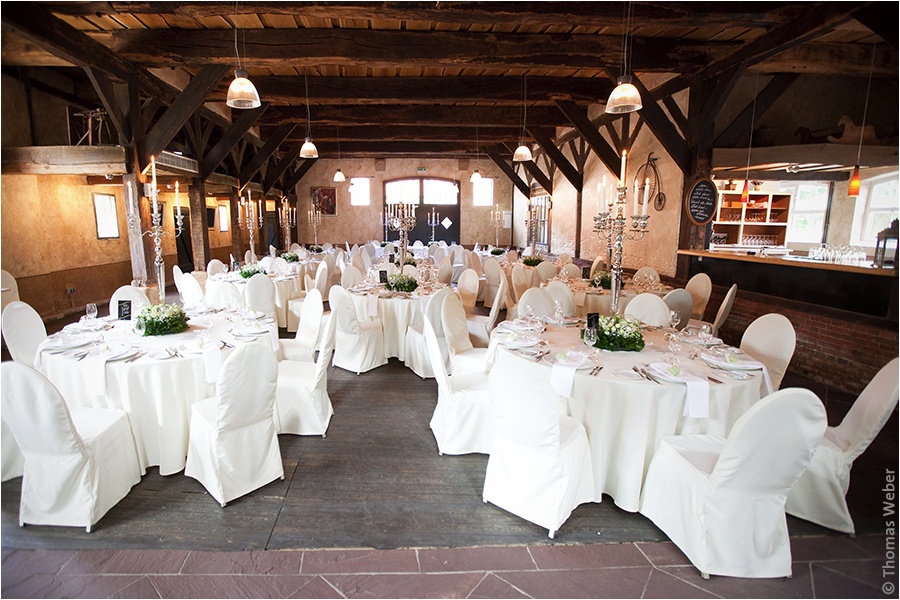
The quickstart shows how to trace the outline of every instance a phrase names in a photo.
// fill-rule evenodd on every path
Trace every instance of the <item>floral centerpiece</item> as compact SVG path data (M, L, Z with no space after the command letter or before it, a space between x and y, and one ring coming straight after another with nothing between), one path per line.
M290 263L299 262L299 258L297 254L292 252L289 252L281 254L281 258L283 258L286 262Z
M542 262L543 262L543 258L540 256L526 256L522 258L523 264L527 266L535 267Z
M602 270L597 272L596 272L590 283L591 287L599 287L605 289L611 289L611 273L608 271Z
M182 306L171 304L153 305L143 308L137 317L145 324L144 336L150 336L173 334L180 333L188 329L188 318Z
M408 255L407 255L405 259L404 264L405 265L409 264L415 267L417 266L417 263L415 257ZM404 266L400 264L399 259L394 264L401 268Z
M239 273L241 277L247 279L251 278L255 274L264 272L255 264L242 267Z
M322 246L318 245L313 245L308 248L310 252L315 253L321 253L325 250Z
M501 248L492 248L490 252L492 255L497 256L504 254L505 254L505 250Z
M387 289L398 292L412 292L417 289L418 283L414 277L400 273L398 274L389 275L386 287Z
M393 245L393 242L389 241L384 241L380 244L382 248Z
M600 315L598 319L597 328L597 340L593 346L597 348L612 351L642 351L645 344L639 323L618 315L610 316Z

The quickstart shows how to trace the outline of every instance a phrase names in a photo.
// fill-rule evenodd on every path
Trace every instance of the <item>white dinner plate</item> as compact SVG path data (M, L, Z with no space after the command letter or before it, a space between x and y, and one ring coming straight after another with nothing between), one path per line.
M539 344L540 340L537 336L535 336L524 334L519 334L512 332L514 333L502 333L498 334L499 338L499 343L508 348L515 349L532 347Z
M628 380L643 380L644 378L638 373L630 369L622 369L614 371L615 375L621 378Z
M43 349L52 352L72 349L79 348L91 343L92 339L87 339L78 338L74 339L66 339L54 340L53 343L47 344Z
M195 340L195 341L186 342L179 347L179 352L198 355L203 353L204 349L211 347L221 348L223 344L219 341L206 342L205 344L201 345L199 341Z
M736 362L732 362L723 357L716 357L705 354L701 354L701 358L709 365L715 367L719 367L728 370L761 370L764 366L757 361L750 359L740 359Z
M577 371L578 370L586 370L594 368L596 366L592 360L586 358L582 363L575 367ZM544 362L553 365L559 362L555 356L548 356L544 358ZM574 363L560 363L566 366L574 366Z
M530 347L532 348L525 348L517 349L516 352L523 356L530 358L536 358L544 352L540 348L536 348Z
M135 355L139 352L138 348L131 346L118 346L110 349L109 354L101 354L106 357L107 362L122 360L129 358Z
M749 379L750 375L748 373L741 371L716 370L716 375L735 380L744 380Z
M160 349L162 350L157 350L146 355L152 358L158 360L164 360L169 359L174 357L174 355L169 353L166 349Z

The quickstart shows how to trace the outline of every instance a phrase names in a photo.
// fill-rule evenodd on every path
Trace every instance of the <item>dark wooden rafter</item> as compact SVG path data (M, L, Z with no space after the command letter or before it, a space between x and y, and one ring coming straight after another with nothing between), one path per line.
M698 128L712 128L716 118L744 71L743 68L738 67L723 73L715 79L711 90L706 97L698 120L694 122L694 126Z
M736 118L719 134L714 143L715 147L735 147L744 135L748 134L753 115L758 118L771 108L774 104L800 76L796 74L780 74L773 77L765 87L756 95L754 109L754 99L752 99Z
M159 98L152 96L150 96L143 101L140 106L141 124L141 130L146 131L151 125L155 121L157 113L165 106Z
M602 136L588 118L585 111L570 101L557 101L556 105L560 109L598 157L606 166L610 170L616 174L620 171L621 159L618 154Z
M687 175L690 171L690 152L687 144L668 117L638 77L634 76L632 82L641 94L642 102L641 116L681 171Z
M510 180L513 184L526 198L530 198L530 187L526 182L521 179L514 169L499 152L487 152L488 156L501 170Z
M327 125L334 126L373 126L378 127L401 126L415 124L425 130L431 127L463 127L472 132L474 127L521 127L521 112L505 107L426 105L404 105L379 103L366 106L365 111L353 105L324 105L316 108L315 121L317 126ZM260 121L264 134L268 127L275 127L285 123L306 124L306 109L298 106L278 106L269 110ZM529 120L547 127L561 126L569 124L556 107L544 106L529 106L528 111Z
M318 159L304 159L291 174L287 176L283 183L282 187L284 192L289 195L292 194L294 189L299 182L306 174Z
M553 190L553 183L551 178L546 175L536 163L533 160L522 162L523 166L536 181L546 190L551 194Z
M303 142L296 142L290 146L283 156L279 159L275 166L268 170L264 179L263 188L264 193L267 194L274 186L278 180L297 159L299 155Z
M104 73L95 67L86 66L84 70L98 95L110 120L111 120L119 135L120 144L127 145L132 140L131 126L118 102L112 84Z
M622 147L622 139L620 136L618 131L616 130L614 122L608 122L603 125L610 137L613 147L619 152ZM623 130L627 129L624 118L619 121L622 123Z
M269 136L265 143L241 171L238 178L240 189L244 188L250 180L254 177L296 126L295 124L284 124Z
M188 120L207 98L211 89L216 86L228 70L227 65L208 65L203 67L184 89L150 130L142 142L139 154L143 163L149 164L149 157L158 154L171 142Z
M668 96L662 99L663 104L668 111L670 116L683 135L687 136L689 132L689 127L688 120L674 98L672 96Z
M64 90L54 85L31 76L31 72L29 67L20 67L2 66L2 74L15 78L25 84L26 80L31 87L33 89L57 98L70 105L85 110L92 110L98 108L98 104L92 100L84 98Z
M637 120L637 121L634 127L631 131L625 143L625 147L629 148L633 147L640 132L645 122L645 121L639 114Z
M472 141L473 150L475 149L474 128L467 126L445 127L425 127L415 124L390 126L342 126L338 129L317 127L315 138L316 144L323 141L335 142L339 140L378 140L386 142L403 141ZM478 139L486 145L516 141L521 133L521 123L517 126L479 128ZM305 128L294 132L287 141L303 140L305 136ZM553 135L554 129L550 127L534 127L548 135Z
M221 163L236 144L243 139L244 134L249 130L270 105L268 102L263 102L259 108L242 111L231 127L225 132L216 144L205 155L200 166L200 179L205 180Z
M563 175L572 185L577 191L581 191L583 186L583 178L579 169L573 166L566 157L553 142L550 137L530 129L529 131L548 158L559 168Z

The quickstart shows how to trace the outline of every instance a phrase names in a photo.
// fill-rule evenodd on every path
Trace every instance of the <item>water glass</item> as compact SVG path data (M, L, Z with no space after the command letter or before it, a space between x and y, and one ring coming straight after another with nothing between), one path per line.
M583 341L584 345L590 347L594 347L598 339L598 333L597 328L591 327L586 327L584 331Z
M669 310L669 321L670 325L673 330L677 328L677 326L680 322L680 313L676 310Z
M136 318L133 323L133 331L137 336L142 337L145 335L146 328L146 324L143 318Z
M92 320L96 318L98 312L97 307L95 303L88 303L85 308L86 312L87 319Z
M700 328L698 335L699 339L704 345L708 345L712 338L711 326L708 324L703 324Z

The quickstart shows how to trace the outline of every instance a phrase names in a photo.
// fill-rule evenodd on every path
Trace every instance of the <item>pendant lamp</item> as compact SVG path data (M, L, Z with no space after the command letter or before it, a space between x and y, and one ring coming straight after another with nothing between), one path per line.
M237 27L235 23L234 32L234 43L236 58L239 67L234 71L234 79L229 86L226 98L226 105L232 108L241 109L253 109L259 107L261 103L259 95L254 85L249 79L249 73L242 67L238 50Z
M469 179L472 184L482 179L482 177L477 166L476 166L472 174ZM479 158L478 129L476 126L476 164Z
M622 52L622 75L618 78L616 86L607 100L605 112L612 114L622 114L634 112L642 109L642 103L640 92L632 83L632 78L629 74L628 52L629 46L633 41L633 35L630 35L633 16L633 6L631 2L626 2L625 6L623 43Z
M533 157L530 149L524 142L526 134L527 106L526 99L527 89L526 76L523 74L523 122L519 145L514 152L512 160L515 162L523 162L532 161Z
M333 177L333 181L338 183L346 181L346 177L342 172L341 168L337 168L337 169ZM340 146L339 129L337 129L338 160L340 164Z
M751 114L750 136L748 142L748 148L747 163L745 173L745 179L740 199L741 203L747 204L749 201L749 169L751 157L753 131L755 120L755 111L758 83L758 71L757 73L754 82L753 102Z
M873 43L872 60L868 81L862 123L860 129L860 139L858 147L858 151L857 160L849 183L848 192L848 197L858 197L861 188L860 169L860 165L861 149L864 136L865 125L867 114L867 110L870 93L872 74L874 69L875 51L875 46Z
M306 98L307 120L306 126L307 130L304 144L301 146L300 157L306 159L311 159L318 158L318 151L311 139L310 112L308 89L308 77L305 71L304 76Z

